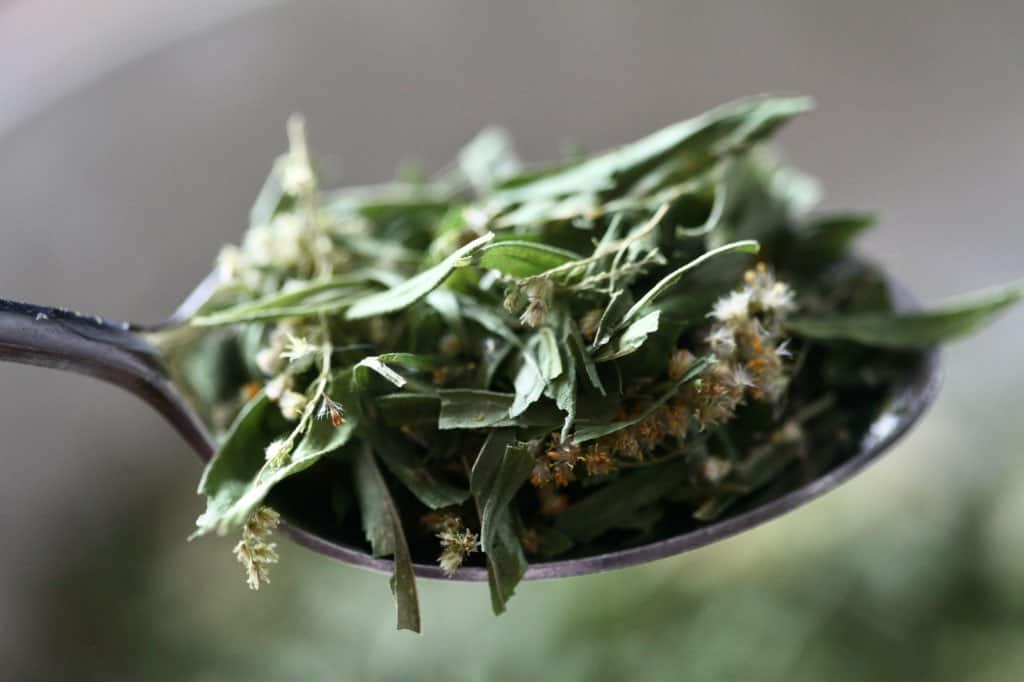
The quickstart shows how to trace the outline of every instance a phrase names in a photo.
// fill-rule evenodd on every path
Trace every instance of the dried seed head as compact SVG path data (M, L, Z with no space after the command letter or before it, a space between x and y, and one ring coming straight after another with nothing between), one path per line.
M602 308L594 308L586 312L579 322L580 331L583 337L589 341L593 341L596 335L599 324L603 314Z
M244 276L243 274L247 267L245 256L241 249L234 245L226 245L220 251L216 260L218 274L221 282L225 284L236 283L243 281Z
M279 467L284 465L290 454L292 446L290 442L284 439L280 439L272 442L268 445L265 451L265 457L268 463L274 467Z
M287 336L287 341L284 348L281 352L281 357L289 361L294 362L316 353L319 349L304 337L297 337L289 333Z
M718 299L713 306L711 316L719 321L736 327L746 322L749 318L751 295L749 290L744 289L740 291L734 291Z
M442 547L442 552L438 559L439 564L447 576L451 577L463 563L467 555L476 551L479 546L479 539L475 533L463 527L462 521L456 516L449 514L443 522L437 536Z
M267 396L271 401L275 402L279 401L286 391L290 390L294 381L292 375L280 374L267 383L265 387L265 392Z
M574 480L573 471L575 466L582 458L580 447L570 440L561 441L559 434L552 434L549 447L544 453L547 460L547 466L550 472L551 478L558 487L566 487Z
M712 328L710 333L706 339L712 353L720 360L727 360L733 357L737 350L736 331L726 324L716 324Z
M588 476L601 476L606 475L615 470L615 465L610 456L600 443L593 443L587 450L583 457L586 470Z
M278 562L275 543L267 542L279 523L280 517L274 510L268 507L261 507L252 513L243 528L241 539L234 548L236 559L245 567L248 587L257 591L262 584L269 583L269 566Z
M536 462L530 476L530 481L533 486L539 488L546 487L553 483L553 477L548 465L546 462Z
M316 179L311 164L306 139L304 117L294 113L288 120L287 128L290 146L289 153L284 159L280 174L281 185L285 192L293 196L300 196L308 194L314 191L316 187Z
M257 366L264 375L269 376L275 376L283 367L283 363L281 359L279 350L272 347L267 347L258 351L255 358Z
M324 394L321 405L317 413L317 417L321 419L330 419L333 427L337 428L345 423L344 412L343 406Z
M547 307L541 300L532 300L527 306L525 310L519 318L520 323L528 327L535 328L540 326L546 318L547 312Z
M674 381L677 381L683 378L693 365L695 359L693 354L689 351L684 349L678 349L672 353L669 361L668 372L668 377Z
M279 400L279 406L283 417L291 421L297 420L301 416L307 405L308 400L304 394L289 390L283 393Z

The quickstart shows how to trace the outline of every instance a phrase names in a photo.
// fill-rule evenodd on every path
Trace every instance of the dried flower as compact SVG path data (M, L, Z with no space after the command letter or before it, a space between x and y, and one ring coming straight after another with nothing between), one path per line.
M281 357L293 362L300 360L317 352L318 348L307 340L305 337L298 337L288 334L284 350L280 353Z
M278 373L283 365L280 355L280 351L271 347L266 347L257 352L255 360L258 367L262 373L268 376L272 376Z
M589 341L593 341L596 335L599 324L603 314L603 310L599 308L595 308L586 312L579 321L579 328L582 336Z
M279 405L283 418L293 421L296 420L301 416L307 405L308 401L307 397L300 393L288 390L284 392L279 401Z
M289 118L287 127L290 146L289 152L283 161L280 177L281 185L285 192L293 196L300 196L310 194L316 188L316 179L311 164L306 140L304 119L300 115L294 114Z
M724 360L730 359L736 352L737 345L736 341L735 330L726 324L715 324L712 328L710 334L705 338L712 353L718 358Z
M242 537L233 550L236 558L245 567L247 583L251 590L258 590L262 584L269 583L269 566L278 562L278 555L276 551L276 543L269 542L269 538L279 524L280 518L277 512L263 505L252 513L243 528Z
M550 444L544 455L554 483L560 487L568 486L573 480L573 470L575 466L582 458L579 446L571 441L560 441L560 434L552 434Z
M461 566L468 555L476 551L479 546L479 538L475 533L463 527L462 520L453 515L445 515L445 517L436 527L439 531L436 536L439 540L442 547L442 552L438 559L438 563L448 577L452 577Z
M751 295L750 291L745 290L734 291L718 299L713 306L710 316L729 325L740 325L748 320Z
M265 393L270 400L276 402L281 399L285 392L291 389L295 379L290 375L284 374L280 374L267 383L265 387Z
M737 380L746 380L746 376L737 372L737 368L734 364L720 362L713 365L700 380L694 383L690 393L694 404L694 415L703 428L715 426L732 418L737 407L743 402L746 385Z
M268 445L265 451L265 458L269 465L273 467L278 468L286 462L292 448L291 441L280 439L272 442Z
M674 381L677 381L683 378L693 365L695 359L693 354L689 351L684 349L677 349L670 357L668 372L668 377Z
M535 328L540 326L546 318L547 311L547 307L541 300L531 300L522 314L519 319L520 323L528 327Z
M606 475L615 470L615 465L608 452L604 449L603 445L598 442L593 444L588 448L583 456L583 460L586 470L588 476L601 476Z
M515 285L507 292L504 304L508 311L514 313L525 303L526 307L519 319L522 325L533 328L539 327L545 320L550 309L554 292L554 283L544 277L536 277L525 281L525 283Z
M221 250L217 258L217 269L220 280L224 283L229 284L242 281L243 273L246 267L245 257L241 249L234 245L226 245Z
M321 405L317 413L317 417L321 419L330 419L333 427L337 428L345 423L344 412L343 406L324 394Z

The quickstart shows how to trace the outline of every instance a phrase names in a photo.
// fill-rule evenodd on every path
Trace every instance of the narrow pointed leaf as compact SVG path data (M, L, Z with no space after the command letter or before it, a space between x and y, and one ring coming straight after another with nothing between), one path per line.
M493 239L495 234L489 232L462 247L436 265L389 289L366 297L348 309L345 317L351 320L362 319L392 313L405 308L426 296L443 282L455 268L464 265L465 260Z
M644 294L625 314L619 324L620 328L630 323L639 316L643 309L675 286L683 275L715 257L726 253L733 252L755 254L760 250L757 241L745 240L728 244L712 250L698 257L667 275Z
M477 264L482 267L497 270L505 274L520 278L530 277L562 265L581 259L580 255L566 250L540 243L508 240L491 244L481 249L477 258Z
M380 555L390 553L394 555L394 567L391 579L391 588L396 600L398 629L405 629L420 633L421 627L418 599L412 560L401 523L401 518L382 474L369 448L362 448L354 459L354 474L356 489L365 530L372 543L376 537L378 544L374 549L374 555Z
M245 492L253 478L265 463L264 450L274 437L273 433L267 429L265 418L268 408L272 405L262 391L250 400L236 418L223 442L204 470L198 489L199 494L207 496L207 509L197 520L196 536L203 535L215 529L222 533L229 529L221 522L228 511Z
M613 338L609 344L595 357L595 362L605 362L623 357L639 349L651 334L658 330L661 312L657 310L653 310L634 321Z
M817 318L794 319L787 323L787 328L797 335L812 339L852 341L866 345L899 349L912 349L939 344L972 333L992 321L1000 314L1024 298L1024 281L1012 285L988 289L955 299L934 308L920 311L883 313L865 313Z

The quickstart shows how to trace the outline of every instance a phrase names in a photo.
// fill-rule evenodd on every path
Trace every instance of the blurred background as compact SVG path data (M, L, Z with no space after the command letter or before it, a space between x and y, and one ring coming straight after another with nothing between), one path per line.
M928 300L1024 275L1024 93L1023 4L1014 0L905 2L817 0L594 2L424 1L304 3L254 1L0 0L0 295L141 322L164 317L209 268L220 244L240 237L252 201L275 155L285 148L284 120L293 110L306 113L312 142L339 183L384 180L406 159L437 169L485 123L506 125L528 161L556 159L567 142L593 150L616 144L734 97L766 91L798 91L816 95L820 109L788 128L781 138L790 159L824 181L827 208L877 209L884 220L862 246ZM202 502L193 492L201 467L168 426L128 395L86 378L12 365L0 365L0 677L15 680L557 679L562 680L1019 680L1024 662L1024 420L1019 419L1023 308L948 351L946 388L927 420L884 460L833 494L760 529L703 551L616 573L521 586L505 617L491 617L485 586L421 581L425 636L396 633L387 581L287 545L270 589L249 593L226 539L185 543Z

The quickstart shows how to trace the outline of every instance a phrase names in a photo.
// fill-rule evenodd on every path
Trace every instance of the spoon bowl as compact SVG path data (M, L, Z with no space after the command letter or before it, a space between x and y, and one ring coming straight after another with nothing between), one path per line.
M177 326L195 312L215 292L218 282L214 273L203 281L169 319L154 325L115 323L63 309L44 307L0 299L0 360L60 369L93 376L131 391L164 416L204 462L212 458L215 448L211 434L168 377L158 352L145 334ZM935 348L918 354L904 381L894 386L851 454L832 463L830 467L810 477L796 470L788 471L772 485L710 523L688 527L675 535L639 545L610 552L529 564L525 579L557 578L600 572L644 563L682 553L734 536L800 507L845 482L889 450L918 421L936 397L941 383L940 355ZM340 540L284 510L284 531L299 544L344 563L390 573L393 567L390 559L372 557L366 550ZM487 569L479 566L463 566L450 578L465 581L487 581ZM414 564L416 575L428 578L449 578L436 564ZM906 289L891 285L894 303L903 309L916 307Z

